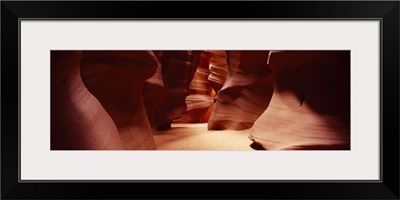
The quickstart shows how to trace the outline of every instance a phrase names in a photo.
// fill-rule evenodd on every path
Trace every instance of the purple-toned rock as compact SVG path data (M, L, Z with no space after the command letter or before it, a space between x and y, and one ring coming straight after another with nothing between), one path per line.
M277 53L272 53L269 62L271 68L275 77L275 83L274 92L269 106L250 130L250 138L268 150L329 150L350 149L350 51L285 51Z
M142 91L144 82L149 78L153 76L157 69L158 65L156 56L150 51L84 51L82 56L81 69L81 74L84 84L88 89L100 102L113 120L119 132L121 138L128 149L155 149L155 143L144 105Z
M126 148L113 121L101 104L88 90L83 83L80 74L80 67L82 51L51 51L51 150L118 150Z

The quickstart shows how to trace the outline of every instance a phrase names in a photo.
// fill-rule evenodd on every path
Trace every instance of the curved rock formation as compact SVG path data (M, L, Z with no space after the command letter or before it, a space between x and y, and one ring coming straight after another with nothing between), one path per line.
M228 73L228 69L227 60L228 62L226 51L220 50L211 50L213 51L209 51L211 55L211 63L209 67L210 74L208 78L210 84L213 88L217 94L224 84Z
M158 66L156 57L152 51L84 51L82 56L81 69L81 75L85 85L92 94L98 99L114 121L118 129L121 138L128 149L155 149L155 143L150 125L148 120L143 102L142 90L145 80L153 76Z
M238 130L242 130L250 128L253 124L264 111L267 108L273 92L273 78L267 64L267 62L269 51L227 51L229 59L228 66L228 75L224 84L220 91L218 92L215 106L208 123L208 129L213 130L223 130L227 129Z
M164 103L166 91L165 90L162 75L162 67L161 63L162 55L162 51L153 51L153 52L157 58L158 67L154 75L150 78L145 81L143 87L143 95L144 103L147 115L152 129L154 134L155 134L157 133L155 120L155 112L159 112L159 110L157 110L157 106L160 109L159 107Z
M209 73L210 57L210 52L202 51L201 54L201 58L195 74L194 75L193 79L190 84L190 95L186 97L186 102L187 108L180 118L173 122L188 123L198 123L207 119L203 119L203 117L207 112L212 105L213 105L212 89L209 83L208 79L210 72Z
M104 109L98 100L87 90L82 81L80 74L80 65L82 52L78 51L51 51L51 150L98 150L107 149L114 150L127 148L122 142L117 128L109 115Z
M164 107L166 112L163 111L157 112L155 117L156 121L157 129L162 130L170 128L172 120L179 118L186 109L186 97L190 94L189 87L197 68L198 64L200 60L201 51L163 51L162 62L162 73L164 84L166 91L166 95L164 103L161 107Z
M268 150L273 150L290 149L294 150L305 149L350 149L350 51L283 51L285 52L272 53L269 62L271 68L275 76L275 86L273 96L269 106L259 119L255 123L250 132L250 138Z

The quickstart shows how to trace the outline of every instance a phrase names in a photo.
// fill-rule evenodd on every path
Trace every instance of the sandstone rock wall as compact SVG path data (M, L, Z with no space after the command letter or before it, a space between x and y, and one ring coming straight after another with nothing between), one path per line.
M164 130L170 128L173 120L179 118L186 111L187 107L186 102L186 98L190 93L190 84L193 78L199 64L201 56L201 51L163 51L162 62L161 61L162 69L162 75L165 88L166 94L164 102L160 107L160 112L157 112L155 117L156 125L158 130Z
M250 138L268 150L297 149L350 149L350 51L285 51L277 53L272 53L269 61L270 67L274 73L275 79L275 83L274 92L270 103L268 107L250 130Z
M211 51L207 51L210 53L211 59L211 63L209 67L210 74L208 78L209 82L209 83L217 94L224 84L225 83L228 72L228 63L227 65L228 60L226 51L222 50L213 50Z
M268 67L267 62L269 51L227 51L228 59L228 71L226 79L223 86L216 95L216 102L214 106L214 110L211 115L208 124L208 129L213 130L224 130L228 129L235 130L242 130L250 128L253 124L264 111L267 108L273 92L273 78L271 74L271 71Z
M153 51L153 52L157 58L157 68L155 74L150 78L145 81L142 89L143 93L143 98L147 116L153 132L153 134L157 134L157 129L155 115L156 112L160 112L161 108L160 107L164 104L166 93L163 81L161 59L162 61L162 51ZM162 111L165 112L167 111Z
M185 112L181 116L179 119L175 120L175 122L186 123L192 123L207 122L208 120L204 115L208 112L213 103L212 88L208 80L210 73L209 67L210 63L210 59L211 57L210 52L202 51L201 54L201 58L199 63L197 67L196 73L194 75L193 79L190 84L190 94L186 98L186 104L187 108Z
M75 149L80 150L108 149L113 150L123 149L140 150L156 149L154 135L160 130L170 129L172 122L187 123L208 122L208 130L243 130L249 133L250 140L268 150L291 150L350 149L350 51L216 51L51 51L51 150Z
M103 107L96 97L93 96L86 88L80 76L80 64L82 55L82 51L51 51L51 150L110 150L127 149L121 138L117 128L113 120Z
M109 114L117 127L121 137L128 149L154 149L155 145L152 131L148 120L143 101L142 89L144 82L154 74L158 66L156 57L152 51L84 51L82 56L81 67L81 74L83 82L90 92L98 99Z

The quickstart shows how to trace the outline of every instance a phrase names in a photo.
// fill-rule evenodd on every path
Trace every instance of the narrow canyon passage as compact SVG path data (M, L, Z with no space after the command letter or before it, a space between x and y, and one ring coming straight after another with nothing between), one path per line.
M51 51L51 150L350 150L350 51L328 50L281 51L259 50L149 50L143 51L135 50Z

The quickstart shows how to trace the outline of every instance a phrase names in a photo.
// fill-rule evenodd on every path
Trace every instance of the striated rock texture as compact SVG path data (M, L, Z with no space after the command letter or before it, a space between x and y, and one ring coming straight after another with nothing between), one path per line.
M158 66L157 59L152 51L84 51L82 56L81 69L81 75L84 83L88 89L101 103L113 120L119 132L121 138L125 145L129 149L155 149L155 143L143 102L142 90L145 80L153 76Z
M264 111L267 108L273 92L273 79L271 71L268 67L267 63L269 51L226 51L229 58L228 63L228 75L223 86L217 95L215 106L208 123L208 129L213 130L223 130L227 129L236 130L242 130L250 128L253 124Z
M275 77L275 86L273 95L269 106L250 130L250 138L268 150L298 150L309 149L313 150L346 149L350 149L350 51L283 51L285 52L272 53L269 61L270 67L274 73Z
M157 112L155 117L156 121L156 125L158 130L163 130L167 129L171 127L171 122L175 119L179 118L182 114L187 109L186 102L186 97L190 94L190 89L189 87L200 61L201 51L163 51L162 60L162 73L164 84L166 91L165 101L164 102L160 109L160 112Z
M217 94L224 84L228 73L228 67L227 63L228 61L226 51L220 50L211 50L213 51L209 51L211 56L211 63L209 67L210 73L209 77L208 78L210 84Z
M145 81L143 87L142 92L143 90L143 98L146 111L148 119L150 123L153 133L153 134L157 134L155 119L155 112L159 112L160 108L159 107L164 103L166 92L164 86L162 75L162 67L161 63L162 55L162 51L153 51L153 52L157 58L157 62L158 64L157 69L154 75L150 78Z
M117 128L109 115L100 103L87 89L83 83L80 74L80 67L82 52L78 51L51 51L51 150L117 150L126 148L121 139Z
M174 122L187 123L198 123L209 119L203 119L203 116L207 113L209 109L213 104L212 89L208 81L210 60L210 52L202 51L201 54L201 58L199 64L195 73L192 81L190 84L190 95L186 97L186 102L187 108L180 118L174 120Z

